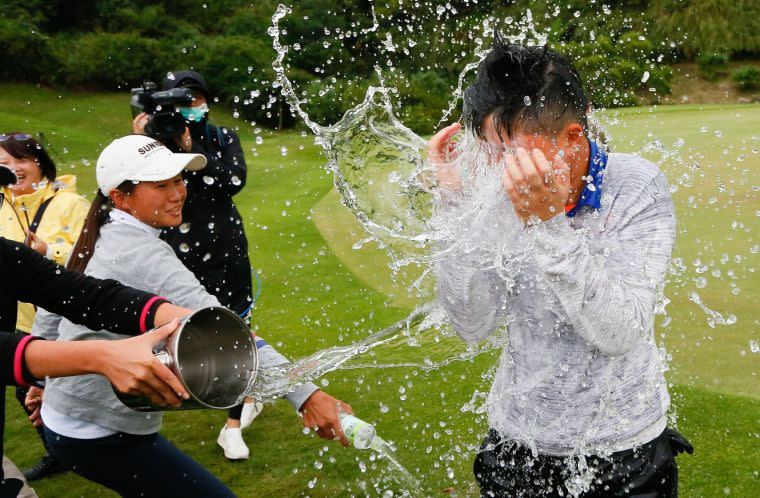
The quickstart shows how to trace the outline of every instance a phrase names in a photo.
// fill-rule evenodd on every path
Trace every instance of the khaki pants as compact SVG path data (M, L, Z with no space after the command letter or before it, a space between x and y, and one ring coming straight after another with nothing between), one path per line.
M27 484L23 475L13 462L4 455L2 461L2 466L5 478L5 479L14 478L23 482L23 485L17 496L19 498L38 498L38 496L34 490Z

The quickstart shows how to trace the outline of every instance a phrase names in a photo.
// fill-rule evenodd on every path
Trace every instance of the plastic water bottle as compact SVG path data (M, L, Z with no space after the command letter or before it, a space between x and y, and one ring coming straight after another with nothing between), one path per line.
M378 437L375 427L353 415L341 411L339 414L341 426L347 438L353 445L356 449L367 449L371 448L376 449L383 443L382 439Z

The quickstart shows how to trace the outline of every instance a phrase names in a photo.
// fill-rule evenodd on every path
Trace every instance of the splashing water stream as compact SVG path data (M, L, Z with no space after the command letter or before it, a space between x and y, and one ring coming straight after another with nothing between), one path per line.
M401 335L408 334L422 322L430 309L429 305L414 310L410 315L388 327L376 332L357 342L347 346L337 346L321 350L311 355L284 366L261 369L253 386L241 397L240 402L249 395L263 402L273 401L292 391L305 383L315 380L329 372L336 370L349 360L376 347L394 340Z

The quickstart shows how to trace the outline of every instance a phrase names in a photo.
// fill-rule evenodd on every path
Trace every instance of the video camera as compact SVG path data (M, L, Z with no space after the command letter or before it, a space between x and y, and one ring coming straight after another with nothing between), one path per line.
M142 112L149 114L149 120L145 127L145 135L161 140L172 140L182 136L185 130L185 121L178 108L190 106L192 102L192 92L186 88L178 88L162 91L157 91L157 85L152 82L145 82L142 87L132 89L130 105L133 117Z

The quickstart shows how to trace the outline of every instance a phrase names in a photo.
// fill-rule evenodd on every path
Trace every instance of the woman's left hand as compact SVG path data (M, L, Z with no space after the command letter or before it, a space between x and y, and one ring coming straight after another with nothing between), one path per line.
M25 398L25 405L28 410L32 412L29 419L34 427L39 427L42 423L40 412L44 390L35 386L31 386L28 391Z
M48 246L44 240L43 240L33 232L27 232L27 245L40 254L44 256L47 254Z

